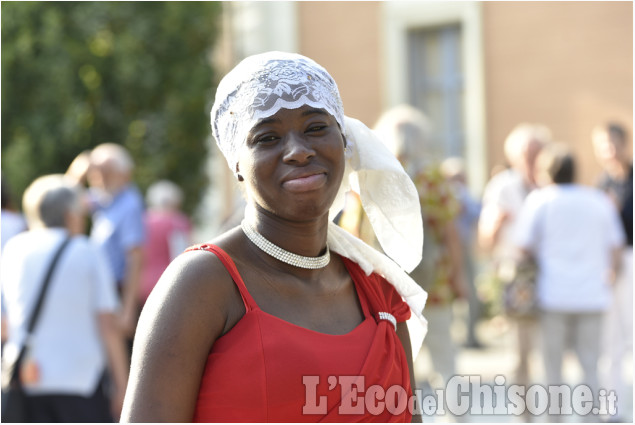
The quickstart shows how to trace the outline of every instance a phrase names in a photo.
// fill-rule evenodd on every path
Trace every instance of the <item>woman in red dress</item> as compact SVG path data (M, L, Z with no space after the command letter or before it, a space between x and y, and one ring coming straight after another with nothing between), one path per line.
M122 422L347 422L352 421L403 422L413 420L413 380L411 339L405 321L412 316L421 321L426 294L402 269L412 269L421 258L422 234L416 189L396 160L361 122L345 118L337 86L325 69L301 55L273 52L247 58L221 81L211 115L214 135L246 197L247 206L242 224L208 243L191 248L170 265L148 299L138 325ZM352 181L375 222L380 242L393 261L334 225L331 217L341 209L340 200Z

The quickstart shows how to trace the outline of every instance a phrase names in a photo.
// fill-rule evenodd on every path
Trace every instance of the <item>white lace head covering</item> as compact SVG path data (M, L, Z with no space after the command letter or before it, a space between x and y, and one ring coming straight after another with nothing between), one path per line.
M304 105L324 109L336 119L343 131L345 126L344 119L343 106L336 83L324 68L309 58L297 54L278 52L268 52L247 57L222 79L217 89L216 100L211 112L211 118L213 134L230 167L235 166L237 153L245 142L249 130L260 120L274 115L281 109L296 109Z
M345 193L351 189L358 193L382 248L393 261L332 223L329 228L328 242L331 250L356 261L367 274L374 271L383 275L406 300L415 314L420 317L428 295L404 271L410 271L420 263L423 243L423 230L417 190L397 159L390 153L376 134L361 122L345 116L337 84L324 68L309 58L293 53L270 52L247 57L224 77L218 87L211 115L213 134L231 169L235 171L239 150L245 145L248 132L259 121L275 114L281 109L294 109L307 105L325 110L337 120L347 141L346 168L341 188L331 209L331 218L344 207Z

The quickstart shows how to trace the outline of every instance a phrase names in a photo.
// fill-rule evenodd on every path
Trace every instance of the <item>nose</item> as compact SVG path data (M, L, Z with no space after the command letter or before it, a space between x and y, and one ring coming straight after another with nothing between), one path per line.
M316 153L309 141L300 135L293 133L286 138L283 160L288 163L304 163L314 156Z

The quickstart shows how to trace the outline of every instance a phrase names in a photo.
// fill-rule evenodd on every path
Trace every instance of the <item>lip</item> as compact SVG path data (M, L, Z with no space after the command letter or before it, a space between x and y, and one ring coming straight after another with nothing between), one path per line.
M326 182L326 173L322 171L312 171L314 172L292 173L283 180L282 187L291 192L305 192L315 190L321 188Z

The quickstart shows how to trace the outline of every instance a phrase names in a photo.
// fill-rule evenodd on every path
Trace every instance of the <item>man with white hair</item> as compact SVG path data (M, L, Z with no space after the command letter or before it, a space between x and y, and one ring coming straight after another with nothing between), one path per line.
M506 262L520 259L520 254L513 241L514 230L520 210L527 195L535 188L534 163L540 149L551 140L550 131L542 125L534 124L520 124L514 128L505 141L504 150L506 158L510 167L492 177L484 189L482 210L478 225L478 233L479 245L491 254L495 269ZM521 385L529 383L528 355L531 349L533 326L532 320L518 319L517 323L518 337L518 363L516 373L516 383Z
M79 183L87 179L90 187L90 202L93 212L93 222L90 238L102 247L106 253L117 281L122 300L122 309L120 324L125 334L130 338L134 335L138 313L137 295L139 291L145 234L143 222L143 198L137 187L132 182L134 163L128 152L123 146L112 143L105 143L98 146L91 151L80 154L70 166L67 175Z

